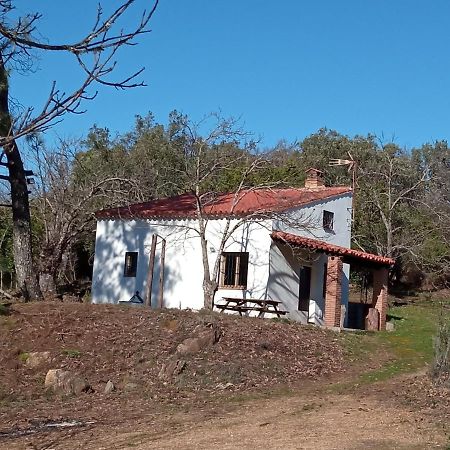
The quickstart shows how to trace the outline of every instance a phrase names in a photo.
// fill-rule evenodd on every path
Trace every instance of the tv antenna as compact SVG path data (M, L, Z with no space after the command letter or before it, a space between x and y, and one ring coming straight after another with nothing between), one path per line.
M355 207L354 203L356 187L356 177L357 163L354 159L351 153L349 151L347 152L349 159L331 159L329 162L329 166L348 166L348 172L351 173L352 181L353 202L352 209L352 223L354 223L355 215Z

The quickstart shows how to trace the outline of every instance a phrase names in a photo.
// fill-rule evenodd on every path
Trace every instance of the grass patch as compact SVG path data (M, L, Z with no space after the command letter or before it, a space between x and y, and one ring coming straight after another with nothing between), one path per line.
M5 330L9 331L13 330L16 324L16 322L13 318L9 317L1 316L0 314L0 327L4 328Z
M78 358L81 356L81 352L79 350L73 349L63 349L61 352L62 354L71 358Z
M393 354L394 360L383 368L371 374L365 375L371 378L375 378L385 379L399 373L413 371L421 368L431 361L433 354L433 340L437 327L438 319L441 308L433 303L428 305L410 305L402 307L395 307L390 310L390 314L396 317L395 321L395 331L377 333L377 339L381 347L385 347Z
M360 361L371 357L377 349L378 342L375 333L360 331L362 332L350 333L344 333L340 336L344 344L344 349L346 357L350 362Z
M29 356L29 353L27 352L22 352L20 353L19 353L18 357L20 361L24 363L28 360Z
M349 334L344 337L347 356L351 362L363 362L384 352L389 356L388 361L381 368L365 372L358 376L357 384L362 384L386 380L398 374L415 371L426 366L433 359L433 337L436 332L439 317L443 309L442 303L429 301L405 306L394 307L390 309L389 314L395 324L395 331L391 332L361 333ZM340 387L345 390L345 385L354 383L345 383ZM446 316L450 317L449 311L445 311Z

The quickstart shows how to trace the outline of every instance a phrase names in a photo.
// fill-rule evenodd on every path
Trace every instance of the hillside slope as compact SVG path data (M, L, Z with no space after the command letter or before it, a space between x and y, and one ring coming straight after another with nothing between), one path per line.
M31 408L33 418L48 419L74 416L97 420L103 416L108 408L115 408L118 412L128 408L142 408L145 402L161 405L196 396L194 401L201 401L202 396L263 389L343 371L345 366L343 351L336 333L318 328L280 321L243 318L216 313L169 310L156 311L119 306L53 303L13 304L9 315L0 316L0 375L1 427L21 426L29 421ZM158 375L162 367L185 339L191 337L196 329L210 326L217 328L220 334L218 342L193 354L183 355L184 368L180 374L167 379L161 379ZM48 392L44 387L44 379L48 369L60 369L74 372L87 379L94 391L76 396L62 397ZM30 367L27 361L30 352L49 352L49 359L36 367ZM111 379L117 388L111 395L104 394L105 383ZM140 406L132 406L136 401Z

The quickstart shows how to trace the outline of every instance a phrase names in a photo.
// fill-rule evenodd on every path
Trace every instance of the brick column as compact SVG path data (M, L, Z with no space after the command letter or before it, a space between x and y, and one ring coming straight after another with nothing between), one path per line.
M387 300L388 292L388 268L382 267L383 268L374 269L373 274L373 290L372 307L376 308L379 313L379 330L386 330L386 319L388 304Z
M340 323L341 309L341 289L343 270L343 263L341 257L329 256L327 264L325 310L325 325L329 327L339 327Z

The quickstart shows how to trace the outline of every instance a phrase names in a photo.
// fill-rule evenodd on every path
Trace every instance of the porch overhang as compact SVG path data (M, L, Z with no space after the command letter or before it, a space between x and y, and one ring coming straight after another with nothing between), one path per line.
M370 267L373 273L373 290L372 301L365 318L365 330L385 330L388 305L387 299L388 293L388 279L389 267L395 263L393 259L348 248L328 243L315 239L303 237L280 231L273 231L271 235L272 239L295 248L307 249L316 252L326 254L328 258L326 276L325 315L325 325L329 327L342 327L345 315L345 307L341 302L341 290L343 267L343 262L352 265Z
M271 234L272 239L286 243L294 247L303 248L333 256L341 257L344 263L353 264L362 264L381 267L389 267L393 265L395 261L391 258L381 256L332 244L316 239L308 238L280 231L273 231Z

